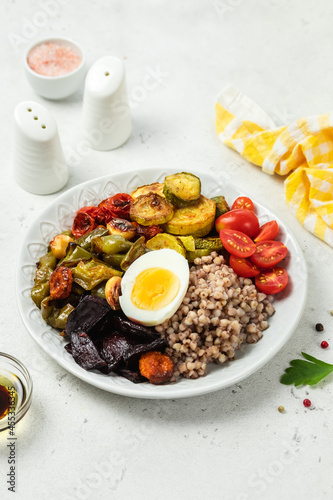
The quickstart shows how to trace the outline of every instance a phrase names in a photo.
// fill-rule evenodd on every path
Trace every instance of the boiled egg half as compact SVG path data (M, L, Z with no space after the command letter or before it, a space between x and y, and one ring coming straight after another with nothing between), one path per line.
M119 299L121 308L125 315L133 321L148 326L154 326L162 323L173 315L178 309L182 302L187 290L189 282L189 266L187 261L184 257L174 250L168 249L162 249L148 252L134 261L128 269L122 279L121 286L121 295Z

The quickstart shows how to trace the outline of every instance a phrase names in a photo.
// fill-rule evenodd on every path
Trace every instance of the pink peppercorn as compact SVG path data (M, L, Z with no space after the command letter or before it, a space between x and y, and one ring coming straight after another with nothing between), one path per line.
M310 407L311 405L311 401L308 399L304 399L303 401L303 405L306 407Z
M323 341L321 342L321 346L323 349L327 349L325 348L329 347L329 345L327 341Z

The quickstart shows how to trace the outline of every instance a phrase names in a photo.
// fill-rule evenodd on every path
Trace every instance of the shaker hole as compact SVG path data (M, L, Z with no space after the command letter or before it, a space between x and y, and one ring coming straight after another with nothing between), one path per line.
M29 112L32 112L32 109L31 108L27 108L28 113Z
M109 72L105 72L105 76L109 76Z
M41 125L41 128L45 129L47 127L44 125L45 124Z
M34 116L34 120L38 120L38 117L36 116Z

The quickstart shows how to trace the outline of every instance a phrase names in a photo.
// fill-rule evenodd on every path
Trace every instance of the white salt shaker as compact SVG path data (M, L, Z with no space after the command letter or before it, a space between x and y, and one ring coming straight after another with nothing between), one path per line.
M14 148L13 159L14 177L19 186L25 190L35 194L44 195L53 193L64 187L68 180L69 175L62 149L56 123L53 117L45 107L33 101L25 101L18 104L15 109L14 116Z
M94 149L103 151L114 149L122 145L129 138L132 129L130 112L126 88L124 63L119 59L112 56L108 56L100 59L93 64L86 76L83 103L81 131L83 136L89 141L89 145Z

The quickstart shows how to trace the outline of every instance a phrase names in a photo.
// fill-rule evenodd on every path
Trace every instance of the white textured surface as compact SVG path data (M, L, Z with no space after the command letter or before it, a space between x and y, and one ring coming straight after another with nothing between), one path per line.
M305 231L288 211L284 201L282 179L265 175L256 167L241 161L238 156L221 145L214 131L214 101L219 90L230 81L256 101L280 124L298 117L332 110L333 81L332 36L333 6L328 0L295 2L285 0L155 1L63 1L56 5L45 21L39 14L45 1L17 1L0 5L2 90L1 95L1 223L1 349L18 357L29 367L34 381L34 399L28 414L17 428L18 446L17 499L89 499L98 498L153 500L216 498L239 500L298 498L323 500L332 498L332 378L314 388L291 389L279 383L279 378L289 361L303 351L333 363L332 349L320 349L321 340L333 341L332 257L332 250ZM94 177L131 168L176 166L227 172L233 183L251 193L285 221L300 243L309 266L309 290L307 308L298 328L289 342L266 366L242 383L212 394L185 400L153 401L137 400L111 394L92 387L69 374L46 355L29 336L18 314L15 295L15 270L20 242L33 220L57 195L39 197L22 191L12 180L11 154L13 111L17 103L26 99L35 100L47 106L57 121L71 176L67 188ZM85 46L90 62L109 54L125 59L134 133L121 149L106 153L89 150L77 139L82 93L59 102L47 102L35 95L25 80L20 57L30 40L51 34L73 37ZM6 488L7 459L6 436L0 435L0 491L2 499L12 498ZM8 36L27 34L27 23L34 20L45 26L35 29L34 35L15 49ZM310 411L302 407L302 399L307 396L314 402ZM313 328L318 320L325 325L325 332L318 334ZM282 403L287 412L281 415L276 409Z

